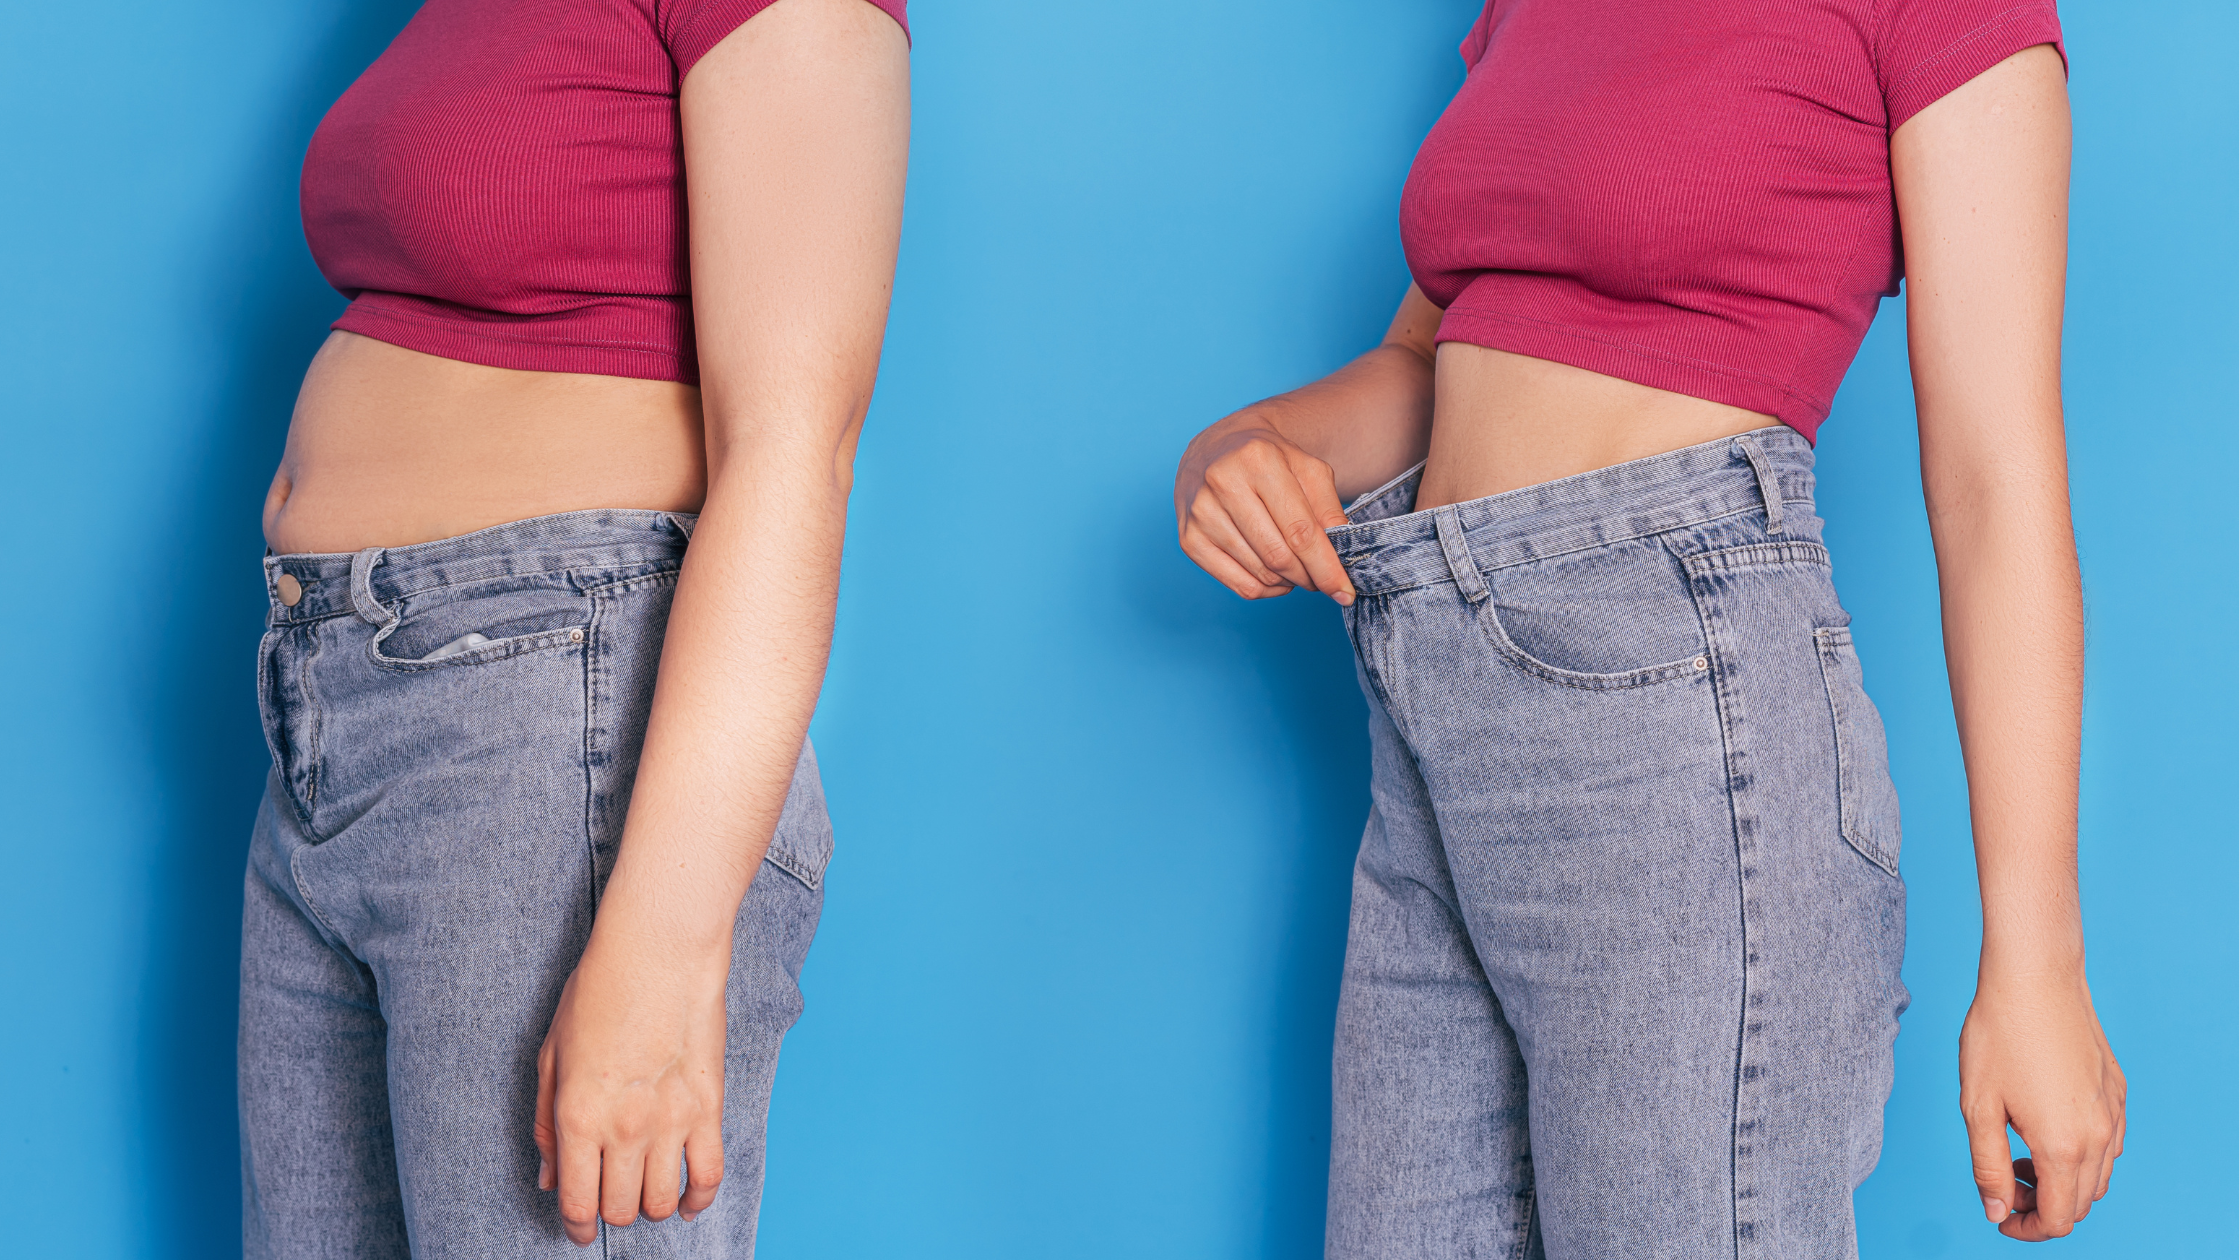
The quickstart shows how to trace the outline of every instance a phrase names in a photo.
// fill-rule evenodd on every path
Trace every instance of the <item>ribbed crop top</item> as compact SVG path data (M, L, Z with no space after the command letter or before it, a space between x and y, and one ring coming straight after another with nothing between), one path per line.
M333 327L446 358L501 367L696 382L678 88L701 56L774 0L427 0L391 45L330 109L312 138L301 180L302 221L314 258L328 281L352 301ZM869 0L903 24L906 0Z
M2016 51L2062 40L2053 0L1490 0L1461 48L1469 69L1463 87L1422 144L1402 195L1401 228L1409 265L1425 295L1446 310L1437 338L1503 349L1771 415L1813 438L1883 296L1897 293L1903 268L1888 152L1890 134L1921 109Z

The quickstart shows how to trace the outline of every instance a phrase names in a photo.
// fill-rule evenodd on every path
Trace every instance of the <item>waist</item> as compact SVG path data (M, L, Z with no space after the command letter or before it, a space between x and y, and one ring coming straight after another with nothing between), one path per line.
M1490 496L1778 424L1775 416L1563 362L1449 339L1438 346L1433 424L1418 506L1426 508Z
M437 589L542 576L589 578L680 564L696 518L693 514L599 508L517 520L457 536L398 547L370 547L354 553L286 553L266 556L264 565L271 625L305 622L354 613L377 625L388 619L382 608Z
M1475 566L1485 571L1668 532L1731 516L1763 512L1773 533L1792 541L1817 544L1812 447L1791 428L1772 426L1478 499L1417 509L1421 466L1347 505L1348 524L1326 531L1360 594L1366 596L1452 579L1451 538L1459 538Z
M463 535L510 521L597 508L697 512L705 493L705 453L698 389L680 383L589 374L508 369L449 359L338 330L310 365L290 426L286 451L264 508L267 542L278 552L353 552L369 546L398 547Z

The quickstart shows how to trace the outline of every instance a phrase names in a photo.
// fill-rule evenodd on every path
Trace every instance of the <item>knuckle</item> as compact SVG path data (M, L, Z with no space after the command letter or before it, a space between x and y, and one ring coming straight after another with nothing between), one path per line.
M594 1205L587 1201L563 1199L560 1205L560 1211L564 1222L587 1228L597 1220L597 1213Z
M609 1225L616 1227L625 1227L633 1223L636 1219L637 1214L635 1209L623 1209L617 1208L604 1211L601 1218Z

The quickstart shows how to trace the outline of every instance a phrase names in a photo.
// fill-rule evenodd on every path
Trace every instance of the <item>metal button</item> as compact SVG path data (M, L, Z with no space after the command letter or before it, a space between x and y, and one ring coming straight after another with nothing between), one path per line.
M575 629L570 631L570 642L575 643L580 643L584 641L585 636L583 630L579 629Z
M1708 670L1709 664L1707 657L1699 656L1692 661L1693 667L1698 671Z
M274 584L280 601L284 606L293 607L299 603L303 594L303 587L299 580L293 575L283 572L276 579Z

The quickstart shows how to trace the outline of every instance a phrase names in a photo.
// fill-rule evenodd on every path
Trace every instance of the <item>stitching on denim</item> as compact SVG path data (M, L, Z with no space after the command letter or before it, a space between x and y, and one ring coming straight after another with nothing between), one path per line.
M599 585L580 588L583 594L598 597L625 592L645 586L675 583L681 573L680 569L672 567L634 577L616 580Z
M1848 626L1815 626L1814 633L1818 661L1829 708L1836 753L1837 793L1839 832L1849 847L1888 875L1898 876L1898 858L1865 832L1863 820L1856 820L1857 808L1846 799L1858 785L1859 772L1854 766L1858 737L1851 731L1846 702L1838 699L1838 679L1831 671L1831 663L1840 664L1846 649L1856 661L1856 647Z
M1490 565L1480 565L1480 572L1490 574L1508 568L1531 564L1596 550L1621 543L1657 537L1759 512L1761 507L1753 506L1625 535L1606 538L1579 546ZM1436 576L1401 586L1379 587L1363 594L1389 594L1452 582L1451 576ZM1815 544L1790 543L1786 544L1755 544L1762 546L1819 546ZM1811 499L1797 499L1784 496L1784 503L1811 503ZM1695 554L1712 555L1714 551Z
M1543 662L1527 653L1510 639L1494 611L1494 600L1489 598L1477 603L1473 610L1481 630L1499 653L1521 669L1543 679L1580 690L1599 691L1629 690L1689 677L1705 672L1696 668L1694 663L1701 653L1679 661L1613 673L1592 673L1568 670Z
M306 886L298 865L299 859L315 847L315 843L307 843L298 846L288 857L290 879L300 900L326 933L331 943L338 945L343 941L342 935L335 927L324 910L318 905Z
M1800 541L1757 543L1678 555L1692 576L1754 568L1774 567L1801 562L1832 568L1829 552L1823 544Z
M823 872L820 868L812 872L807 863L773 844L765 853L765 860L793 877L813 891L819 888Z
M315 841L322 839L311 818L316 805L321 763L320 751L322 730L321 711L313 681L313 668L319 652L319 637L306 634L305 650L299 667L304 735L302 746L295 749L304 777L304 788L299 795L291 781L289 794L308 837ZM290 745L297 743L291 736ZM283 774L284 781L292 776Z
M503 639L432 661L389 657L380 653L380 641L386 637L386 631L370 640L366 650L368 659L375 668L390 673L415 673L493 663L537 651L588 644L591 637L590 624L566 627Z
M1738 695L1720 649L1719 614L1709 601L1703 584L1692 580L1690 586L1702 630L1721 742L1721 757L1736 867L1737 919L1740 942L1738 1000L1730 1118L1730 1238L1735 1256L1740 1257L1743 1231L1740 1216L1744 1104L1752 988L1752 917L1750 911L1750 874L1754 842L1747 840L1742 785L1747 783L1744 752L1735 739Z

